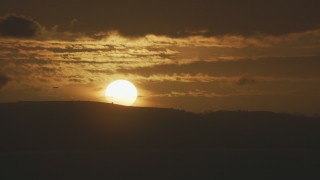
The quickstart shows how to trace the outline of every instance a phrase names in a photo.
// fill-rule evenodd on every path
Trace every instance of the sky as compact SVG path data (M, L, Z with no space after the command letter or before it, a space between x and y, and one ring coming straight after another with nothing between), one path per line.
M104 91L107 85L114 80L125 79L134 83L138 87L139 96L135 106L146 106L176 108L197 112L224 110L267 111L312 114L320 114L320 3L316 0L271 0L267 1L251 0L238 1L206 0L163 1L143 0L105 0L60 0L0 0L0 102L31 101L93 101L106 102Z

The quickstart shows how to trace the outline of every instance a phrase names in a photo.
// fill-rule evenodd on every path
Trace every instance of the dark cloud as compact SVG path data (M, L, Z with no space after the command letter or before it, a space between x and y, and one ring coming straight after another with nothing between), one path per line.
M6 37L26 38L31 38L36 36L42 31L43 27L37 22L30 18L28 18L24 16L20 16L12 14L8 15L5 15L7 16L0 18L0 35Z
M255 84L256 82L256 80L252 78L248 77L243 77L245 76L241 77L237 80L236 81L235 83L238 85L243 86L241 85Z
M0 89L4 87L10 80L11 82L11 80L8 76L4 74L0 74Z
M2 5L0 8L0 13L10 12L14 12L30 16L46 24L46 27L51 27L57 24L63 30L70 28L70 21L77 18L80 22L76 27L78 31L91 33L113 29L117 29L123 34L131 36L139 36L147 34L158 34L174 36L185 36L197 34L203 34L208 36L230 34L238 34L249 35L258 33L271 34L283 34L314 29L320 26L320 10L319 12L320 1L316 0L280 0L250 0L236 1L214 0L173 0L169 1L149 0L138 0L134 1L130 0L109 1L93 0L90 1L82 0L49 1L37 0L24 1L18 0L2 0Z

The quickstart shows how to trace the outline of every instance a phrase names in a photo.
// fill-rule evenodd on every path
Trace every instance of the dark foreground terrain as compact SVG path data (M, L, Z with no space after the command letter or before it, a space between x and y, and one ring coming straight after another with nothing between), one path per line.
M320 118L316 118L267 112L229 112L225 111L202 114L195 114L178 110L168 109L125 107L109 104L90 102L21 102L19 103L6 103L0 104L0 180L31 179L55 179L59 180L86 179L90 180L101 179L147 179L151 180L186 179L197 179L201 180L214 179L320 179Z

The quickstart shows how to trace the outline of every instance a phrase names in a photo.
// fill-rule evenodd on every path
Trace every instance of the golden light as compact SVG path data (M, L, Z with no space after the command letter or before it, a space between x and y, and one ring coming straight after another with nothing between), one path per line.
M136 88L132 82L125 80L117 80L115 81L114 81L108 85L105 91L105 95L108 102L110 103L114 103L116 104L129 106L133 104L136 101L138 93Z

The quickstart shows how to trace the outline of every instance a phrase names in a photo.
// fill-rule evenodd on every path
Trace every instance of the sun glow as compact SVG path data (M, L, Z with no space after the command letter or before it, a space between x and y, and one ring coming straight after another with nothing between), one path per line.
M105 91L105 95L108 102L117 104L129 106L133 104L136 101L138 93L136 88L132 82L125 80L117 80L115 81L114 81L108 85Z

